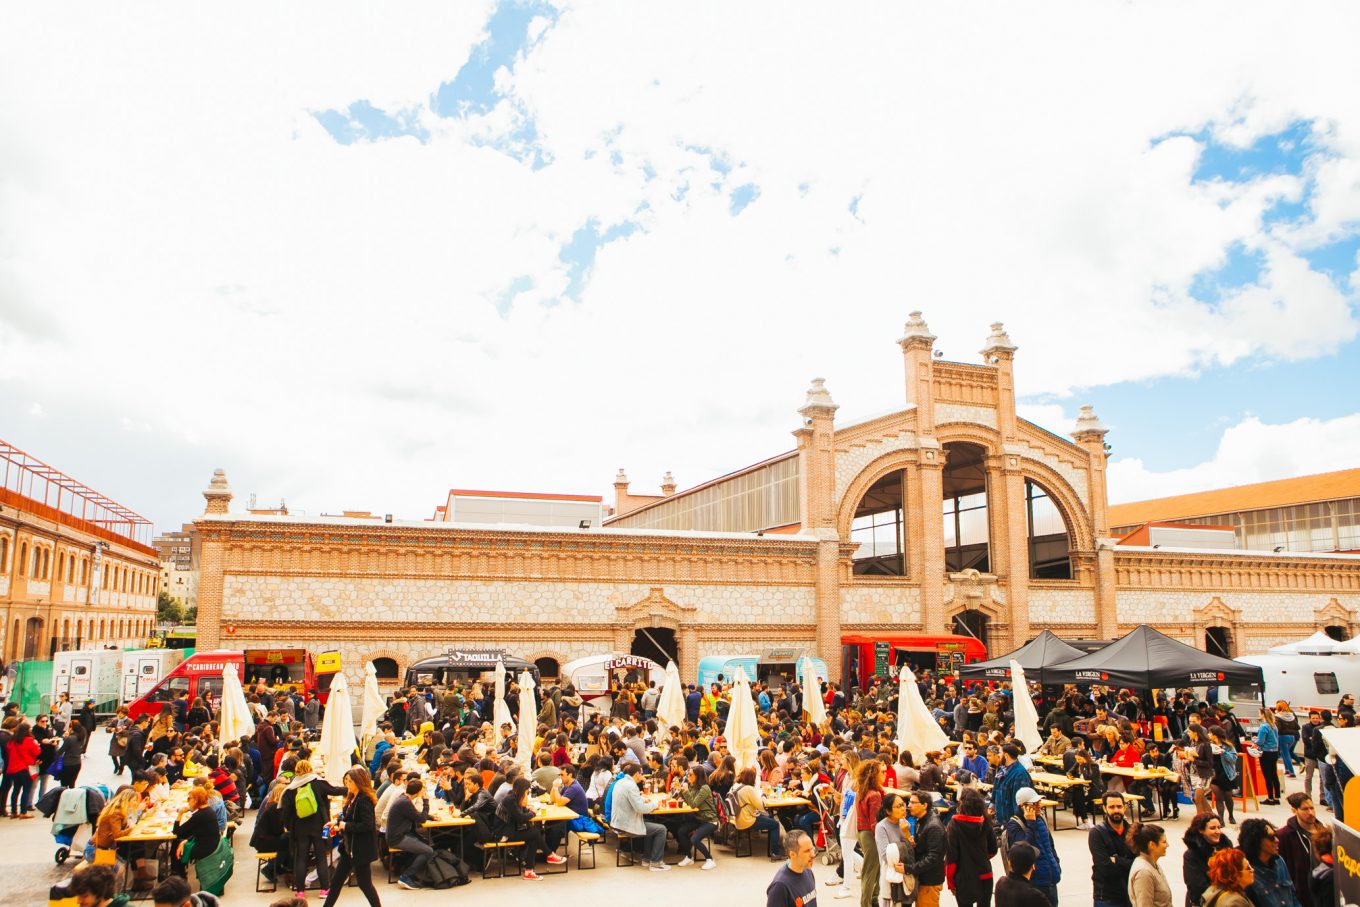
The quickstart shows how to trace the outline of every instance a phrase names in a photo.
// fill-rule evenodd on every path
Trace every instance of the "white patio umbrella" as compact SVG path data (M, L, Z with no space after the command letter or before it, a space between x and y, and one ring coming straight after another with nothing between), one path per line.
M385 705L384 700L379 690L375 665L370 661L365 664L365 682L363 692L360 729L363 741L366 745L368 740L376 734L379 721L385 712Z
M505 669L502 661L498 657L496 665L494 689L493 714L493 722L495 729L495 740L500 741L500 729L503 724L509 723L513 729L514 723L505 699L506 690Z
M755 705L744 670L738 665L734 685L731 691L731 703L724 731L724 736L738 772L748 766L758 768L758 728Z
M658 701L656 717L662 729L663 740L667 734L669 727L682 725L686 716L685 691L677 667L673 661L668 661L666 669L666 673L661 694Z
M900 670L897 724L897 742L900 748L910 751L918 763L926 752L942 750L949 741L948 736L931 714L921 696L911 669L904 665Z
M515 761L522 769L526 776L532 773L532 756L536 730L534 689L535 685L532 675L527 671L522 671L519 678L519 708L520 718Z
M825 704L822 699L813 661L810 657L803 657L803 669L801 678L803 693L803 704L811 723L815 726L819 726L826 718Z
M343 776L351 766L351 756L357 747L351 702L345 675L341 672L336 674L331 686L321 729L321 737L315 752L324 757L324 770L321 775L332 785L339 786L343 785Z
M1015 737L1023 743L1029 753L1033 753L1041 746L1043 741L1039 726L1039 715L1031 697L1023 667L1013 658L1010 662L1015 730Z
M255 726L249 705L246 700L240 680L234 665L227 665L223 671L223 684L219 718L219 742L224 749L228 742L234 745L242 736L253 735Z

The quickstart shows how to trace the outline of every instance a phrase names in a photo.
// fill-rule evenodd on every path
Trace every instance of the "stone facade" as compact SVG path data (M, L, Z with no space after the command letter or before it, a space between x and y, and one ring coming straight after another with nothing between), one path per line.
M627 651L639 630L673 633L682 675L692 678L702 655L757 653L774 646L801 646L817 652L839 678L842 635L948 634L955 621L981 628L993 653L1020 645L1045 626L1071 638L1111 638L1145 621L1202 648L1209 630L1226 631L1238 652L1252 651L1332 625L1360 631L1360 557L1120 548L1111 540L1107 514L1105 428L1085 406L1069 441L1016 417L1013 361L1017 350L1000 324L993 325L976 364L940 360L925 322L914 312L899 343L904 362L905 408L864 422L836 426L837 406L821 379L813 380L795 431L800 522L765 532L652 530L645 522L692 505L669 477L661 495L632 495L622 469L615 479L617 512L603 528L533 530L377 520L232 514L226 476L219 470L206 492L206 513L196 522L200 647L296 645L341 649L350 678L361 681L362 660L393 658L401 669L454 643L503 647L526 657L565 660L610 650ZM962 446L981 453L976 467L985 475L987 569L946 570L941 512L949 458ZM897 576L858 575L852 529L859 504L874 483L892 473L902 475L902 568ZM1070 578L1032 575L1027 491L1038 486L1063 518ZM709 491L732 476L698 486Z

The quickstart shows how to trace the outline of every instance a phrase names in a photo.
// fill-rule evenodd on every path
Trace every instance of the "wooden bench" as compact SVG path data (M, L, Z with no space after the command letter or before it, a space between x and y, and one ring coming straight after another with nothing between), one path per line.
M587 832L574 832L578 840L577 857L578 871L587 868L594 869L596 865L596 845L602 842L603 838L599 833ZM587 847L593 860L591 867L583 867L583 855Z
M616 839L616 867L639 865L641 861L633 849L634 843L643 840L643 836L639 836L611 827ZM623 862L626 852L627 862Z
M261 886L263 878L263 870L266 864L277 859L278 855L276 852L256 852L257 864L257 872L256 876L255 889L257 893L272 893L277 891L278 887L278 867L274 868L275 877L270 888L266 889Z
M499 863L500 871L500 878L506 878L506 855L509 854L515 858L517 864L522 864L522 860L516 853L516 849L525 847L525 841L504 840L496 842L478 842L473 846L482 851L483 866L482 875L484 880L491 877L490 872L493 858Z
M406 853L402 849L390 846L386 848L385 858L382 862L386 865L388 872L387 880L390 885L398 881L399 875L397 864L399 857Z

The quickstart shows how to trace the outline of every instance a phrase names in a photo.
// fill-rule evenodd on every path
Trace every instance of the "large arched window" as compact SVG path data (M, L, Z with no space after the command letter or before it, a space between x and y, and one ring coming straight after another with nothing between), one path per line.
M535 659L535 666L538 670L541 678L557 678L560 673L560 666L557 659L549 657Z
M1028 478L1025 482L1025 499L1028 537L1028 557L1030 568L1030 577L1034 579L1072 579L1072 570L1070 557L1070 535L1062 514L1044 487Z
M376 676L379 680L392 680L394 681L398 679L398 666L395 659L388 657L379 657L373 659Z
M945 444L947 457L942 479L943 489L943 532L946 571L951 573L970 568L989 573L990 562L988 498L985 449L978 445L967 443Z
M851 540L859 544L853 556L853 572L858 575L902 576L906 575L903 525L904 493L903 471L897 470L876 481L867 491L856 509L851 528Z

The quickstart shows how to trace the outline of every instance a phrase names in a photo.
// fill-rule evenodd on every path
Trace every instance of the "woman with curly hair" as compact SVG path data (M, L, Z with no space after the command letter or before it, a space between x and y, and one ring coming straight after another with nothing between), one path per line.
M1187 890L1185 907L1197 907L1210 884L1208 869L1210 859L1217 853L1232 847L1234 842L1223 832L1222 823L1214 813L1200 813L1194 817L1183 838L1186 848L1183 858L1183 876Z
M1228 848L1216 852L1209 860L1208 875L1210 886L1205 892L1201 903L1202 907L1252 907L1252 902L1245 891L1254 881L1255 872L1252 864L1240 849Z

